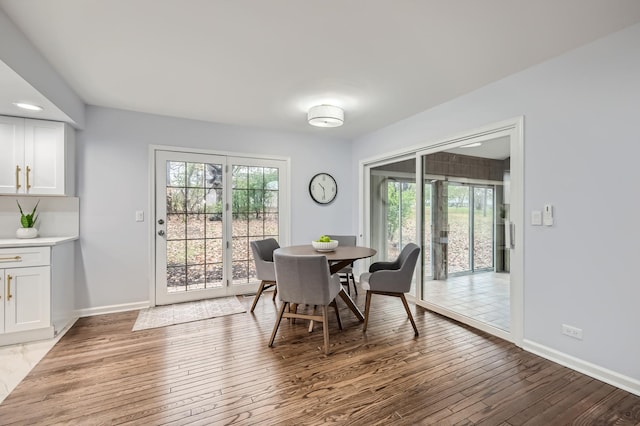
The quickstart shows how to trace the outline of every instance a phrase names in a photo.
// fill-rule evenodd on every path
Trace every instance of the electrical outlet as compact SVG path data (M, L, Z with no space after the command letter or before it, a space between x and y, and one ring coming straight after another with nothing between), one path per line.
M582 329L568 325L564 324L562 324L562 332L563 334L576 339L581 340L582 340L583 336L582 335Z

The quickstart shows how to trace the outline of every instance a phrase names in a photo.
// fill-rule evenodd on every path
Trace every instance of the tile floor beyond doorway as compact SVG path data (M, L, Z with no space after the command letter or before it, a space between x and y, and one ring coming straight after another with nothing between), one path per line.
M429 281L425 282L425 300L429 302L463 315L473 318L506 331L510 330L510 279L508 273L485 272L466 275L454 276L444 281L440 280Z

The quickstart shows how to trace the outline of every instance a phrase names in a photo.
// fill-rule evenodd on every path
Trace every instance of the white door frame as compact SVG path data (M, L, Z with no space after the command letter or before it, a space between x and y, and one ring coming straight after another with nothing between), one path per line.
M156 306L156 284L155 280L156 266L156 227L155 218L156 196L156 152L162 151L224 156L228 157L267 160L276 160L285 162L284 170L285 174L282 180L284 186L278 190L285 196L280 197L280 203L279 212L281 216L279 232L280 232L279 243L283 246L290 245L291 225L291 180L291 159L286 157L267 155L190 148L175 146L149 145L148 153L148 183L149 203L147 207L148 215L148 260L149 267L148 271L149 283L149 306Z
M365 245L369 242L369 169L373 167L409 158L414 155L416 159L416 181L417 189L422 183L422 167L421 156L427 154L465 145L475 142L486 141L505 136L510 137L511 173L511 221L515 228L515 247L511 249L510 266L510 308L511 320L510 333L471 318L445 311L441 307L421 301L422 281L421 265L417 265L416 274L416 287L418 294L414 296L416 304L445 315L476 328L509 341L521 347L523 339L524 315L524 164L524 116L515 118L492 124L443 139L425 142L416 146L359 161L359 233ZM418 213L422 215L422 192L417 190L416 199ZM416 237L422 236L421 221L417 221Z

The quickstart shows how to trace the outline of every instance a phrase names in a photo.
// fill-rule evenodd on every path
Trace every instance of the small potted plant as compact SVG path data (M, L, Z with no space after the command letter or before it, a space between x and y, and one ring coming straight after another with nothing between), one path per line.
M20 221L23 228L18 228L15 235L19 238L34 238L38 236L38 230L35 226L38 219L38 215L36 213L39 202L39 200L36 204L30 214L25 214L19 202L16 200L21 216Z

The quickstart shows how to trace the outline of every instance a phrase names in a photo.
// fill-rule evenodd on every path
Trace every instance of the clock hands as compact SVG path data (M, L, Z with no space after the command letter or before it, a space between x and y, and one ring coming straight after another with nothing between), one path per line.
M323 199L326 198L326 192L324 186L319 183L318 184L323 190Z

